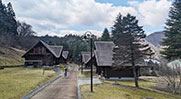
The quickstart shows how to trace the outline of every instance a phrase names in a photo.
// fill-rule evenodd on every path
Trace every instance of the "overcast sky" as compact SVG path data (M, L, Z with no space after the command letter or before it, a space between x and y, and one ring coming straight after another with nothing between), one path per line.
M122 13L120 14L125 15L128 13L132 14L132 15L136 16L139 21L139 25L145 26L144 27L144 29L147 34L154 33L152 32L160 31L164 29L164 23L165 23L168 16L169 9L173 0L2 0L4 3L11 2L15 11L17 19L23 22L25 22L33 26L33 29L38 33L36 34L40 36L48 34L52 36L55 35L59 36L63 36L67 34L74 34L81 35L85 33L85 31L89 30L93 32L96 36L101 36L104 29L106 26L111 32L111 27L112 27L116 17L117 17L118 13Z

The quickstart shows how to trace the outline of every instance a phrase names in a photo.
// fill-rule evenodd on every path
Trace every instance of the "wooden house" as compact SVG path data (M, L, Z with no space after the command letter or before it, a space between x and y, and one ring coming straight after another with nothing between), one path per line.
M82 63L83 67L84 65L84 68L90 68L90 52L86 52L82 51L81 53Z
M63 51L62 55L63 57L63 63L65 63L66 64L68 59L69 51Z
M112 61L113 55L113 50L114 46L115 46L113 42L107 41L96 41L95 43L94 41L95 51L95 61L94 63L96 67L97 72L96 70L96 72L100 75L102 75L107 78L112 77L120 77L118 78L125 77L134 77L132 67L131 65L126 65L121 67L123 68L119 68L119 69L112 66L113 60ZM137 74L139 74L140 65L137 65L136 68ZM143 64L142 66L144 66Z
M27 51L22 57L25 58L25 64L26 66L31 65L38 67L39 66L48 65L50 66L59 64L65 60L63 56L62 55L63 50L63 46L51 46L40 40L39 42L38 42Z

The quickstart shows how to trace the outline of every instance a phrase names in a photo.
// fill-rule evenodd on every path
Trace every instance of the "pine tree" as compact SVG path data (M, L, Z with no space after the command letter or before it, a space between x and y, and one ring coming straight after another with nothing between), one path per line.
M105 28L103 34L101 38L102 41L111 41L110 35L108 30L109 29Z
M113 55L113 59L114 63L112 65L117 68L124 68L124 66L131 65L133 72L135 80L135 86L138 87L139 87L137 79L138 79L138 75L136 71L136 64L143 62L144 56L145 56L149 55L150 49L148 46L148 44L145 44L143 39L145 36L144 32L142 28L142 26L138 26L138 21L135 16L131 16L130 14L127 14L127 16L123 17L122 16L120 13L116 19L115 23L112 28L113 41L115 45L115 47L113 50L114 54Z
M14 10L13 9L12 4L9 2L7 5L6 9L7 13L6 11L7 15L7 19L9 24L8 27L9 33L12 35L18 35L17 28L17 23Z
M4 34L6 26L4 25L5 23L4 19L6 16L5 17L6 12L6 8L4 4L3 5L2 0L0 0L0 34Z
M7 6L4 5L1 0L0 1L0 34L7 35L18 35L17 30L17 22L15 17L15 13L10 2L9 4L8 2Z
M163 40L162 45L166 47L164 49L161 53L166 59L171 60L177 59L181 59L181 0L175 0L175 2L173 2L172 6L169 12L169 18L166 23L165 32L165 36L167 37Z

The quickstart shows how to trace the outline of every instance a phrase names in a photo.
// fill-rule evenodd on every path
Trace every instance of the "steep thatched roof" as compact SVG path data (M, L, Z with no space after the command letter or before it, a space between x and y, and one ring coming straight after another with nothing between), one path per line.
M59 58L63 49L63 46L49 46L49 47L51 51L51 53L52 51L54 55L58 58Z
M112 66L113 60L112 61L113 55L113 49L115 46L113 42L109 41L97 41L93 44L95 45L95 55L96 61L98 66ZM139 62L141 63L137 63L136 66L146 66L145 62ZM124 64L124 66L131 66L131 64Z
M69 51L63 51L62 55L64 58L65 59L69 58L68 57Z
M28 52L29 54L29 51L33 49L36 45L40 43L46 47L56 58L59 58L61 55L63 48L63 46L50 46L41 40L38 42L27 51L22 57L24 57Z
M82 51L81 53L82 57L82 61L85 65L90 59L90 52L86 52Z
M96 41L94 43L95 45L95 49L101 51L112 51L113 47L114 47L114 43L111 41Z
M95 49L95 55L96 61L98 66L111 66L113 61L112 60L113 54L113 50L112 52L114 45L114 43L109 41L97 41L94 43L96 51Z

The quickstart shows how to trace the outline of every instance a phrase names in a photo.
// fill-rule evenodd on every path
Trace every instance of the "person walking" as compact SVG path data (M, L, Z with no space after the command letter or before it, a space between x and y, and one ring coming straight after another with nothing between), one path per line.
M64 77L67 77L67 73L68 69L65 65L64 70Z

